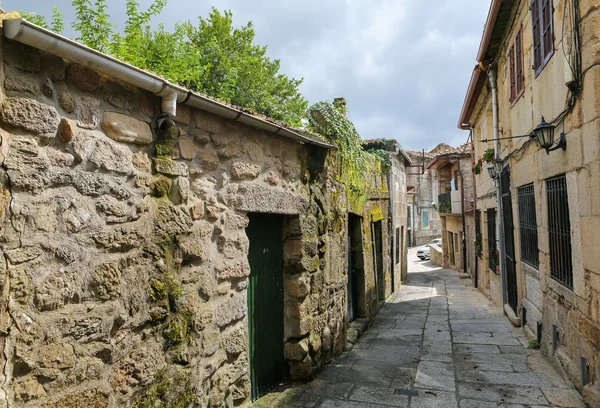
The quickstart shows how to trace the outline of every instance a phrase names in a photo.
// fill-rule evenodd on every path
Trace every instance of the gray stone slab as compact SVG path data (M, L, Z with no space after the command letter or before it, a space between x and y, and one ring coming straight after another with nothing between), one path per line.
M338 400L326 399L317 407L322 408L380 408L386 405L374 404L366 404L362 402L342 401Z
M331 383L327 381L319 379L316 379L305 385L303 396L318 396L337 399L346 399L355 385L351 383L345 383L341 382L337 383Z
M436 390L421 390L417 397L412 397L410 404L411 408L457 408L458 406L455 393L443 392Z
M517 346L499 346L500 349L502 353L515 354L530 354L532 351L526 348L521 345Z
M500 350L499 346L493 345L464 344L453 344L453 351L457 353L486 353L499 354Z
M332 384L339 383L350 383L359 385L382 386L388 386L391 384L395 369L395 366L389 366L387 371L384 366L379 367L367 365L359 365L355 367L329 367L322 372L319 376L319 380L325 381Z
M395 394L393 388L369 387L356 387L351 393L348 400L369 404L377 404L394 407L407 407L408 405L409 397L405 395Z
M490 323L482 324L478 323L474 324L460 324L452 322L451 324L453 332L479 333L504 333L509 332L513 327L509 327L505 324L488 324Z
M449 341L451 340L450 331L446 330L436 329L426 329L424 332L424 339L427 340L433 339L436 340Z
M497 408L497 404L494 402L489 402L478 400L464 398L460 400L460 408Z
M544 376L531 373L508 373L496 371L472 370L464 370L460 371L457 369L458 380L464 382L490 384L498 384L520 386L529 386L533 387L550 386L553 384Z
M580 394L577 390L571 389L562 389L551 387L544 387L540 389L544 395L549 402L549 403L554 405L558 407L581 408L585 408L585 404Z
M455 387L454 374L454 370L452 364L442 362L428 361L421 361L418 367L415 382L415 388L435 389L437 390L454 391Z
M474 344L495 345L518 345L520 344L518 340L511 336L496 336L492 337L489 333L453 333L453 339L454 343Z
M460 397L498 403L504 402L522 404L547 404L547 400L540 390L541 389L535 387L519 386L502 385L462 383L458 382L458 390Z
M455 361L460 361L480 363L497 364L513 364L520 365L527 364L527 355L509 354L499 354L493 353L489 354L483 353L456 353L455 351L454 355Z

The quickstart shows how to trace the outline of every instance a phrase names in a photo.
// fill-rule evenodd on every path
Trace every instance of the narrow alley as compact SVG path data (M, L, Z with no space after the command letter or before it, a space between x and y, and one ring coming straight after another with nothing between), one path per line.
M521 329L515 329L503 315L501 309L493 306L479 291L470 285L471 280L461 280L456 272L439 268L428 261L418 261L414 247L409 252L409 277L402 289L390 297L375 318L373 326L364 332L352 350L344 354L330 365L314 380L305 385L269 395L256 403L254 407L353 408L380 407L507 408L530 407L585 407L580 395L544 360L539 351L529 349Z

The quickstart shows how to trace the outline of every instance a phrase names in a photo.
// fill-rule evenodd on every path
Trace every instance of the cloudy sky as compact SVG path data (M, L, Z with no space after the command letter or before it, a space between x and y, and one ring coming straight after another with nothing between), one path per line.
M457 146L466 141L468 134L455 128L471 73L490 2L486 0L216 0L209 1L185 0L169 0L169 4L155 24L162 21L168 28L178 21L208 15L211 6L232 10L235 24L242 25L248 21L254 22L257 44L268 45L270 57L281 59L283 72L294 77L304 77L302 91L311 103L343 96L348 100L349 114L363 138L395 138L407 149L431 149L441 141ZM20 9L50 16L52 6L59 5L68 27L73 20L72 0L0 0L0 5L7 11ZM123 0L108 0L110 14L114 22L122 28L125 18L125 8ZM138 0L146 8L152 0ZM73 30L66 30L66 36L74 36Z

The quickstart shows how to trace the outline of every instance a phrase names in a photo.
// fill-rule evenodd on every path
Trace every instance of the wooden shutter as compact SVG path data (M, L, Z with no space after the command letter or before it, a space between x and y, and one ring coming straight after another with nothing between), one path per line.
M551 0L542 0L542 41L543 45L542 64L553 51L553 9L553 5Z
M524 87L523 59L522 46L522 29L520 29L517 35L515 43L515 48L516 80L516 97L523 91Z
M533 68L536 70L541 66L542 62L542 47L540 21L540 12L539 14L540 6L539 1L545 1L543 0L532 0L531 5L532 20L533 42Z
M510 47L509 55L510 77L510 100L513 102L517 94L515 76L516 75L515 68L515 49L514 45Z

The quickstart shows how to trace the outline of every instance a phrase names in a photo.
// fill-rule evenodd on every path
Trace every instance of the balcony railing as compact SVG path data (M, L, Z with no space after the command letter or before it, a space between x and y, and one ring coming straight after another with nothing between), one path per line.
M462 214L462 203L461 198L460 191L450 191L452 192L445 193L438 196L438 212L441 214Z
M438 212L441 214L447 214L452 213L451 191L447 193L441 194L438 197Z

